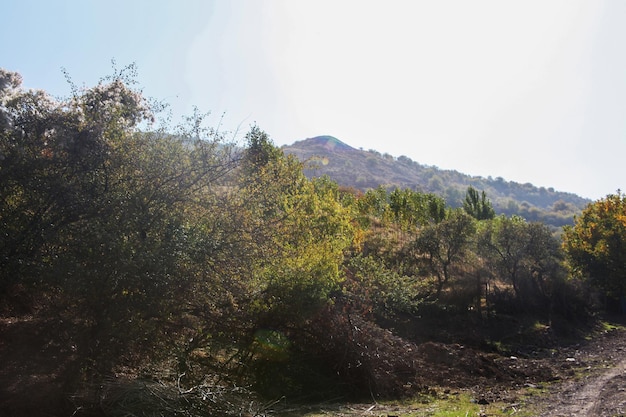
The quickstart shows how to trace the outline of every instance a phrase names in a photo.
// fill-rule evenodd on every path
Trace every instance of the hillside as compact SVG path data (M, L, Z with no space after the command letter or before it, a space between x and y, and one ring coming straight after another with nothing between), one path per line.
M579 213L591 201L572 193L556 191L552 188L537 187L529 183L522 184L500 178L472 176L452 170L444 170L418 163L405 156L395 157L386 153L382 154L377 151L356 149L331 136L320 136L299 141L282 148L285 153L293 154L306 163L306 173L308 177L327 175L342 186L354 188L363 192L381 185L391 188L398 187L433 193L443 196L451 206L460 206L469 186L485 191L498 214L518 214L531 221L541 221L556 227L572 223L573 216Z

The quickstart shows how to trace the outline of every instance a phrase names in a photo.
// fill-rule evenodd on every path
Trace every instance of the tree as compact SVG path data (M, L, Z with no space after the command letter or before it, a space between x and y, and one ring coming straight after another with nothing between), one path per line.
M72 340L56 341L62 345L75 344L80 368L92 374L107 373L124 358L122 352L131 352L137 358L158 344L172 342L176 331L165 337L154 331L157 326L170 326L178 320L197 286L198 271L212 269L196 264L207 259L198 256L193 241L211 216L201 216L216 211L216 186L233 167L227 147L219 144L219 135L200 136L189 134L172 135L164 130L143 131L140 126L150 126L153 116L141 93L133 89L131 75L122 71L91 88L75 89L70 98L55 100L42 91L25 91L20 88L18 75L0 71L0 197L0 225L4 233L0 237L0 300L11 306L7 289L18 286L48 301L49 315L62 317L68 327L58 335ZM214 265L226 257L214 250L211 259Z
M487 224L487 227L483 228L479 241L481 251L490 261L490 263L500 277L512 284L516 294L519 293L519 285L520 275L527 252L528 248L528 239L526 233L526 221L520 217L516 216L509 218L504 216L500 216Z
M511 217L499 216L482 225L478 238L478 251L484 258L487 264L496 276L512 285L514 292L522 308L535 307L544 308L543 302L549 299L553 283L562 277L562 254L557 240L547 226L541 223L530 223L518 216Z
M486 198L486 194L483 190L480 195L477 190L470 186L467 190L466 196L463 202L463 208L466 213L478 220L485 220L495 218L495 212L490 201Z
M282 157L282 152L273 143L268 135L257 126L253 126L250 131L246 135L246 147L244 161L245 172L249 174L253 174L260 169L269 166L270 163L275 162Z
M395 188L389 195L389 209L395 222L401 226L401 228L406 230L431 223L438 223L445 219L446 215L445 210L445 201L440 197L433 194L426 194L413 191L409 189L401 189Z
M388 193L384 186L380 185L377 188L368 190L358 201L358 206L363 216L372 216L380 220L384 220L387 215L389 204L388 197Z
M341 204L337 185L325 177L308 180L303 173L303 165L292 155L286 155L273 145L269 137L256 127L248 134L249 142L242 172L241 183L244 207L247 211L247 217L258 225L250 231L257 245L258 257L251 271L259 297L256 304L261 308L262 316L273 317L275 324L301 320L327 299L330 293L338 288L341 277L340 265L343 261L343 253L351 244L353 240L352 212Z
M575 225L565 227L563 237L563 246L567 254L571 266L575 274L584 278L593 286L603 291L608 295L618 297L626 295L626 197L619 190L616 194L611 194L587 206L579 217L575 217Z
M462 260L471 238L475 231L475 225L473 219L463 211L457 210L450 210L444 220L439 223L426 225L419 230L414 246L418 259L424 260L430 272L434 274L437 280L436 296L439 297L445 285L449 282L451 275L451 267L456 263Z

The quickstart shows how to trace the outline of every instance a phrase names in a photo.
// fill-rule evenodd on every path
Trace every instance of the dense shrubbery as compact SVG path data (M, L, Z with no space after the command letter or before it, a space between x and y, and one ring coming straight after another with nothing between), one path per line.
M363 194L342 190L328 178L306 179L301 162L277 149L265 133L254 126L247 135L245 147L233 147L222 133L203 126L201 116L172 131L157 127L147 101L136 91L124 70L90 89L75 89L71 98L56 101L43 92L23 91L18 74L0 71L0 306L5 316L28 316L56 326L49 342L64 361L63 392L76 392L73 412L98 409L94 398L102 398L101 407L114 407L113 387L135 395L139 378L148 377L164 385L147 384L143 387L170 405L179 403L175 393L188 395L186 416L217 411L218 391L234 405L232 387L245 387L272 399L288 394L295 399L314 399L330 394L396 396L414 392L420 385L421 354L416 344L424 338L407 330L431 319L476 323L501 314L529 314L549 323L554 316L579 317L586 313L578 281L569 280L560 243L546 226L516 217L495 216L486 196L469 190L465 209L446 207L443 198L408 190L373 189ZM129 383L107 384L116 374Z

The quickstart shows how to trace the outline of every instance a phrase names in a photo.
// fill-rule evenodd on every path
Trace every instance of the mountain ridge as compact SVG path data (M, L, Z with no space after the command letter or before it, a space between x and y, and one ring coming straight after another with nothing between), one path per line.
M305 144L308 146L322 147L328 150L347 151L357 150L333 136L329 135L323 135L310 138L295 142L292 146L297 146L300 144Z
M292 154L305 164L305 173L309 178L327 175L341 186L354 189L361 192L381 186L391 189L396 188L409 188L417 191L433 193L444 197L450 206L457 207L461 205L469 186L485 192L499 214L520 215L530 221L541 221L557 227L573 223L573 217L581 212L591 201L574 193L558 191L551 187L537 187L530 183L523 184L513 181L507 181L500 177L490 177L473 176L453 170L444 170L437 167L421 164L404 155L396 157L373 150L356 149L329 134L305 139L280 147L287 154Z

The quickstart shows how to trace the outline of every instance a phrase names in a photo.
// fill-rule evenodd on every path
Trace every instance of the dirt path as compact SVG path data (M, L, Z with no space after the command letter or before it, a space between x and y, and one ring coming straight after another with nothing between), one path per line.
M546 407L541 415L547 417L586 416L590 417L613 416L626 416L626 342L626 332L620 331L613 335L592 344L591 349L576 352L575 356L571 358L576 360L579 365L578 372L588 374L580 378L576 378L554 387L554 391L550 397L545 400Z
M626 375L626 360L622 360L618 365L596 376L591 376L579 381L569 383L557 397L556 406L542 415L546 416L579 416L583 417L614 416L623 416L626 409L626 393L625 389Z
M622 360L614 368L608 369L599 375L586 377L582 380L566 384L563 389L553 400L553 405L543 416L587 416L591 417L606 416L623 416L626 411L626 360Z

